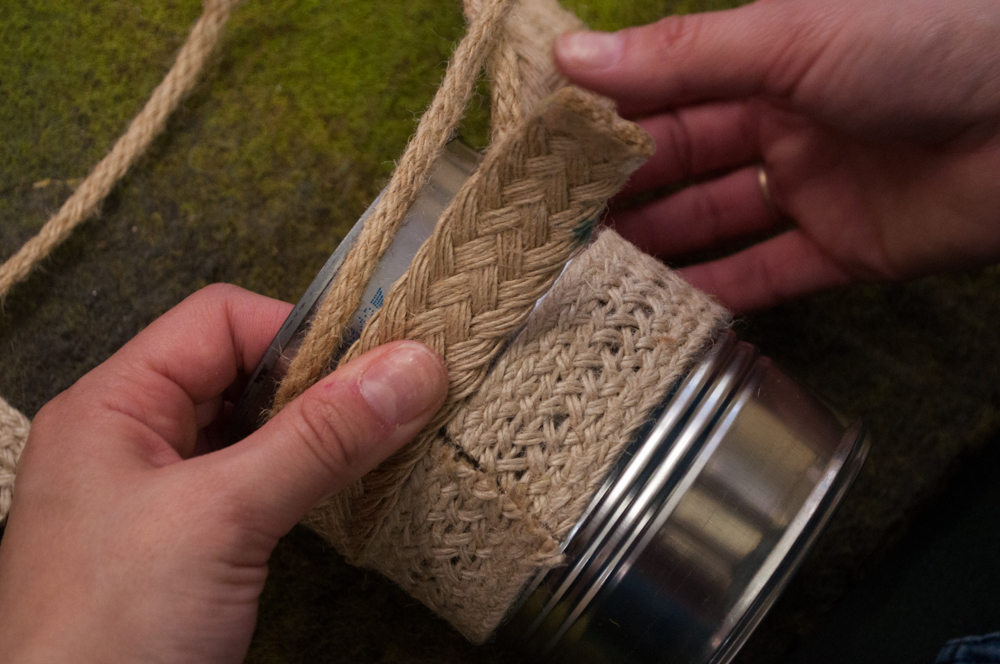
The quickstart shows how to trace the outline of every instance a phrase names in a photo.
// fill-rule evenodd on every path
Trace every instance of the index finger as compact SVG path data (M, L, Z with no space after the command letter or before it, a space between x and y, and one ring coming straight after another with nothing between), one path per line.
M197 438L199 405L219 402L219 398L242 372L250 372L256 365L291 308L289 304L258 295L233 286L219 284L207 287L189 297L155 321L104 363L85 376L66 393L74 411L95 416L102 427L114 425L119 433L126 427L133 442L145 441L137 449L145 450L145 458L159 459L157 464L174 459L171 455L163 457L165 442L184 458L192 453Z
M121 365L145 368L170 380L185 392L196 405L220 395L236 379L239 373L253 370L291 309L292 305L225 284L215 284L200 290L160 317L127 344L100 368L114 370Z

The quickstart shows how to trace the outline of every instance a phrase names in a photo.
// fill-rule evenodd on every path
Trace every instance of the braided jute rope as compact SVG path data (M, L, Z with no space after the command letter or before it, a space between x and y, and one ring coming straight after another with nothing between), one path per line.
M239 0L205 0L203 13L192 28L173 65L126 131L56 213L44 225L38 234L27 242L0 267L0 303L4 300L12 287L21 281L59 245L69 237L78 225L94 214L115 185L146 151L151 143L164 129L168 119L183 98L194 86L207 60L217 45L232 9ZM4 521L9 510L17 460L27 438L30 424L24 415L0 397L0 524Z
M437 94L422 118L415 134L406 148L388 186L379 203L367 221L352 251L348 254L283 380L276 395L272 412L277 412L328 372L329 359L340 344L343 332L380 260L390 245L411 205L429 177L431 168L464 116L480 71L498 38L514 0L485 0L482 8L456 49Z
M363 229L356 245L348 255L288 370L275 398L272 413L277 412L329 371L329 359L339 345L347 323L357 306L376 266L390 244L417 194L428 179L431 167L463 117L484 62L489 58L487 72L492 84L492 117L494 141L543 99L564 84L553 63L551 51L555 37L565 31L584 27L583 23L554 0L466 0L465 7L470 29L457 47L440 88L403 155L384 195Z
M206 0L204 12L192 29L174 64L140 112L133 120L125 133L67 200L58 212L49 219L38 234L23 245L21 249L0 267L0 298L4 298L13 285L23 280L57 246L69 237L75 227L93 214L115 185L163 130L169 117L186 94L193 88L206 61L216 45L236 0Z

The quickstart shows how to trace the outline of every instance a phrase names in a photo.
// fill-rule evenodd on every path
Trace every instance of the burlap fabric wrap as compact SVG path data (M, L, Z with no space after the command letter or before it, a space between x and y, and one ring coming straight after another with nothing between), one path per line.
M560 546L623 450L652 411L728 321L728 314L709 297L695 290L656 260L643 254L612 231L605 231L589 249L576 257L476 392L432 438L427 450L398 491L395 505L360 553L344 546L343 531L334 513L313 512L309 523L359 564L382 572L447 620L473 642L482 642L494 631L529 579L539 570L561 564Z

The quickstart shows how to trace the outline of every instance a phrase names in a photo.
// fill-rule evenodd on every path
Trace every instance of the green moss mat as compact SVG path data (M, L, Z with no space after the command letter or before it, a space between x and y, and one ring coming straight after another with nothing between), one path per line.
M225 281L293 301L386 180L421 111L429 103L464 24L455 0L340 1L272 0L241 4L203 81L170 121L169 129L105 203L100 217L89 222L6 301L0 324L0 393L29 414L111 353L150 321L204 283ZM739 332L827 394L844 411L865 416L877 443L856 488L829 533L740 661L766 661L786 650L903 525L908 512L936 487L955 459L998 429L1000 346L995 330L1000 319L999 274L994 269L980 274L840 291L747 319L738 325ZM0 256L7 256L34 233L117 138L163 76L201 8L195 0L38 0L0 4ZM382 578L346 566L306 530L298 529L277 549L249 662L512 662L519 658L494 646L474 648ZM667 13L722 8L729 0L574 1L569 3L594 27L611 28L647 22ZM475 143L485 141L488 103L480 98L464 129Z

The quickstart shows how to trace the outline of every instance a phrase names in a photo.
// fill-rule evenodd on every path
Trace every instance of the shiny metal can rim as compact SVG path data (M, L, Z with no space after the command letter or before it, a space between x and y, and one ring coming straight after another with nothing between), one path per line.
M645 436L640 436L597 494L563 546L573 562L562 573L544 569L529 583L512 615L516 615L531 599L542 606L518 635L537 655L551 654L574 625L619 584L638 557L665 524L725 435L733 421L758 387L769 361L728 329L668 398L661 414ZM857 475L870 447L867 433L859 423L846 429L821 478L724 620L705 647L701 660L709 664L728 664L784 588Z
M860 472L871 448L871 440L867 428L859 421L854 421L846 430L822 480L818 483L806 503L762 568L763 573L772 561L773 566L755 587L752 596L745 592L745 606L734 608L733 620L717 633L708 647L706 664L729 664L786 587L840 505L846 493Z
M697 364L665 400L665 406L659 414L653 414L654 420L648 432L640 432L596 494L580 519L563 542L562 551L576 562L564 574L556 575L547 569L540 571L526 587L511 615L515 615L532 596L547 595L549 599L521 635L530 639L557 608L565 603L565 598L606 542L607 537L613 534L649 477L659 469L661 474L669 474L682 460L683 445L674 446L672 456L663 446L663 441L673 441L696 413L724 370L737 343L735 334L726 330Z
M550 652L588 608L612 577L635 550L640 539L656 525L650 522L658 515L668 516L688 487L678 485L693 481L713 450L705 454L706 432L714 428L722 412L730 408L734 392L740 388L744 374L758 355L749 345L739 343L733 332L726 330L710 353L688 377L682 386L670 399L650 434L637 440L635 454L623 473L613 481L624 486L617 504L610 509L613 513L586 545L586 550L566 573L555 575L559 584L526 635L530 637L555 615L559 626L550 625L550 635L540 647L542 653ZM699 467L692 472L692 465L700 462ZM697 386L697 390L685 390L691 386Z

